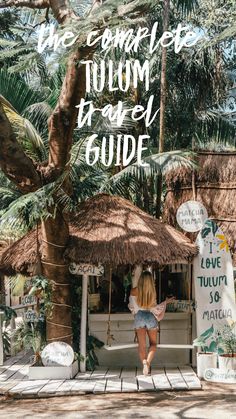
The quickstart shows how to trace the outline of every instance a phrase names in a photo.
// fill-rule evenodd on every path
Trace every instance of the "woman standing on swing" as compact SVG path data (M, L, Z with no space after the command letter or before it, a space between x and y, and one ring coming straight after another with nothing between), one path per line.
M143 374L147 376L150 372L150 367L156 351L157 340L158 322L162 320L166 310L166 304L174 300L174 297L168 298L160 304L157 304L156 297L156 293L154 281L152 275L149 271L144 271L139 278L137 287L131 289L128 307L134 316L134 328L136 331L138 339L138 350L140 359L143 365ZM146 334L148 335L150 347L147 355L146 353Z

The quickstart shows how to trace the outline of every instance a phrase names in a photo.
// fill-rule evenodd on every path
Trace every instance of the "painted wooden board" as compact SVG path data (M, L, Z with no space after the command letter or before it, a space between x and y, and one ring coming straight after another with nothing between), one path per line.
M9 392L9 390L18 384L18 381L14 380L15 381L11 380L8 380L8 381L1 383L0 384L0 394L4 394Z
M136 376L136 368L129 369L123 368L121 372L121 378L135 378Z
M107 380L105 379L101 379L97 381L95 385L94 390L93 392L96 393L104 393L106 388L106 384Z
M195 374L194 370L191 366L187 365L181 365L177 368L180 370L185 372L193 373Z
M93 371L90 377L90 379L94 380L95 379L104 379L108 371L108 368L103 367L105 368L103 369L97 369Z
M136 376L142 376L143 374L143 369L142 369L138 367L136 371Z
M174 349L194 349L194 346L191 344L157 344L158 349L159 348Z
M94 388L96 383L96 380L74 380L74 383L71 389L71 390L70 394L75 395L81 392L81 393L85 392L86 393L93 393Z
M28 380L29 367L30 363L29 362L23 366L11 376L12 379L21 380Z
M23 397L25 395L33 395L38 393L49 381L50 380L32 380L30 381L24 381L24 384L28 383L28 387L24 388L22 392Z
M166 375L169 381L170 381L171 387L175 390L182 390L188 389L188 387L181 374L176 368L174 369L166 368Z
M119 344L113 344L112 346L104 345L103 348L104 349L108 351L114 351L118 350L129 349L138 347L138 344L136 343L121 343ZM178 349L193 349L194 347L193 345L189 344L157 344L158 349L159 348Z
M60 386L61 386L64 381L65 380L49 380L48 383L41 388L38 393L39 396L44 397L48 395L54 394L59 387Z
M121 374L121 369L118 369L114 370L116 369L112 370L114 369L109 369L105 377L107 378L105 379L111 379L120 378Z
M135 377L131 378L133 377L127 378L129 377L122 379L122 392L137 392L138 390L138 386L137 381Z
M62 383L57 389L55 393L55 395L66 395L70 394L72 388L75 383L75 380L66 380L62 382Z
M44 380L25 380L21 381L8 392L11 394L25 395L28 394L37 394L40 389L48 382Z
M29 355L27 354L19 360L20 361L12 365L5 371L0 375L0 382L6 381L7 380L14 375L18 371L25 365L29 366ZM15 377L11 379L17 379ZM20 377L21 379L21 376Z
M87 380L91 378L92 371L88 371L84 373L80 372L78 372L78 373L74 378L74 379L81 380Z
M171 386L169 381L165 373L164 369L160 369L153 369L151 373L152 375L152 377L156 390L171 390Z
M107 382L106 389L106 393L113 392L121 392L121 390L122 380L119 378L111 378L113 379L108 379Z
M138 377L137 375L138 387L138 391L155 391L155 388L152 377L150 376L139 375Z
M190 390L201 389L202 387L201 383L199 379L191 367L185 367L187 368L181 367L180 366L179 370L183 377L189 389Z
M11 367L14 364L18 363L19 360L25 356L25 352L24 351L20 351L16 356L8 358L0 368L0 374L1 374Z
M112 344L111 346L107 345L104 345L103 348L108 351L122 350L127 349L134 348L138 347L138 344L133 342L129 343Z

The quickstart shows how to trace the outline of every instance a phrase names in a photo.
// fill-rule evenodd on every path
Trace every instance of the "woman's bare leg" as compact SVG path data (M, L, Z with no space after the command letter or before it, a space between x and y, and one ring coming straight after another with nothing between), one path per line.
M138 329L136 329L138 340L138 351L141 362L146 359L146 329L142 328Z
M151 363L155 355L157 342L157 329L150 329L148 330L147 331L150 345L148 354L147 359L148 364L151 365Z

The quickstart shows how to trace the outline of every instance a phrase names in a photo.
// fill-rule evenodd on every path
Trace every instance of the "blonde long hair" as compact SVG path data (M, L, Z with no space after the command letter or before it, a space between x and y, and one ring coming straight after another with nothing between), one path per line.
M156 293L154 281L152 275L149 271L143 271L138 281L138 285L137 287L138 289L137 302L139 306L140 307L144 309L148 309L152 307L156 304Z

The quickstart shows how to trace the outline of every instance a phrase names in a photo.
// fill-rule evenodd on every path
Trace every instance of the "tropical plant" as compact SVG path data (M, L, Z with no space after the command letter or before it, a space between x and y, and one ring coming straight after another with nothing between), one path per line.
M94 370L96 366L100 365L99 364L98 359L95 352L95 349L98 348L98 349L103 347L104 345L104 343L102 342L97 338L91 335L88 335L87 338L87 354L86 365L89 371L90 370Z
M28 291L28 295L34 295L37 299L37 305L36 310L40 316L40 314L41 314L49 319L52 313L52 304L51 299L52 291L52 287L47 278L46 278L42 275L36 275L32 277L30 285L30 289Z
M46 343L46 339L45 322L40 320L36 322L27 322L23 321L18 325L13 334L13 342L14 342L13 346L18 350L24 349L27 350L32 349L34 353L34 363L37 365L41 365L40 353Z
M12 319L17 317L17 312L10 307L2 304L0 304L0 310L3 314L3 316L1 319L3 323L0 326L2 329L3 348L4 354L8 354L10 353L11 345L11 338L9 328L10 323Z
M210 328L205 331L198 337L193 341L193 345L197 347L200 347L202 352L205 353L213 352L217 352L218 347L218 343L217 336L215 333L215 331L213 325Z
M225 353L232 357L236 354L236 332L235 330L236 322L232 322L231 324L227 324L217 329L216 333L218 338L218 346L221 351L221 353Z
M60 54L63 58L61 69L62 76L56 80L56 88L48 82L43 86L46 77L35 77L36 83L28 76L23 64L32 58L31 43L26 47L22 29L17 40L15 34L10 34L10 40L18 43L15 47L3 41L6 64L7 78L10 70L17 78L12 86L19 81L21 96L27 102L22 86L29 90L36 90L39 96L20 109L16 107L18 97L12 92L14 104L9 96L3 94L5 101L0 101L0 164L2 172L14 183L20 195L17 202L12 200L8 209L8 220L15 217L14 209L19 205L18 212L31 228L37 221L41 224L42 238L41 250L43 255L42 274L55 284L70 284L68 266L64 264L63 253L69 239L69 229L67 220L64 216L65 204L73 207L72 203L85 198L88 194L85 188L90 188L90 193L94 193L106 184L108 179L116 173L113 167L104 174L105 184L99 184L100 167L88 170L82 164L74 170L74 180L71 181L71 151L74 143L84 139L88 134L82 131L76 132L77 105L86 93L86 78L85 67L79 64L82 59L93 59L95 48L84 48L87 34L95 29L102 31L107 27L112 28L133 26L144 22L146 13L151 24L154 19L161 20L162 16L161 3L153 0L108 0L103 2L96 0L92 4L83 2L82 16L78 17L67 1L54 1L49 3L44 0L24 2L13 0L6 4L21 11L24 4L35 11L39 6L46 19L56 23L61 34L69 27L80 36L74 46ZM221 52L213 48L206 50L183 51L177 58L171 50L168 57L173 62L173 66L167 66L167 79L172 96L165 111L167 148L176 148L176 144L181 144L181 148L191 143L193 134L197 129L200 112L205 112L214 105L218 105L225 93L226 85L223 72ZM110 190L127 190L130 184L133 189L131 194L133 199L140 204L145 200L145 207L154 207L151 203L158 193L158 187L156 183L155 166L159 158L150 156L157 153L156 144L150 144L149 160L152 167L148 176L141 172L144 182L140 192L141 178L136 179L127 172L137 172L135 165L113 179ZM62 296L55 285L52 290L53 309L51 318L47 325L47 338L51 341L59 338L71 344L72 338L69 286ZM160 53L153 57L151 92L155 91L157 108L160 102L160 88L158 75L160 71ZM29 120L42 140L43 145L41 155L37 156L30 143L29 129L25 130L25 119ZM170 24L177 22L181 12L185 13L191 2L171 2ZM136 92L129 92L131 102L137 100L145 106L147 98L139 85ZM156 141L159 126L155 123L148 133ZM51 60L43 60L53 73L58 69ZM110 100L110 96L97 95L97 101ZM14 128L14 120L21 124L21 130ZM172 155L172 161L180 161L180 156ZM41 89L37 90L35 84L40 81ZM0 8L5 8L6 2L0 2ZM73 201L73 190L78 192ZM96 182L90 180L95 173ZM143 126L131 129L143 130ZM147 54L144 47L143 58ZM80 180L76 184L77 173ZM80 148L78 152L79 160L81 153ZM49 117L47 126L45 117ZM111 104L117 97L112 97ZM14 113L9 103L14 106ZM125 180L120 181L123 174ZM167 144L173 140L173 145ZM176 12L178 4L180 9Z
M80 355L80 329L79 327L81 319L81 312L82 290L82 286L81 281L77 278L71 277L72 299L72 319L73 341L73 346L75 353L79 353L78 354L79 359L82 359ZM86 341L87 339L86 351L87 349L86 360L87 367L89 370L93 370L98 364L98 360L95 351L96 348L100 348L105 344L94 336L90 336L87 329L87 336Z

